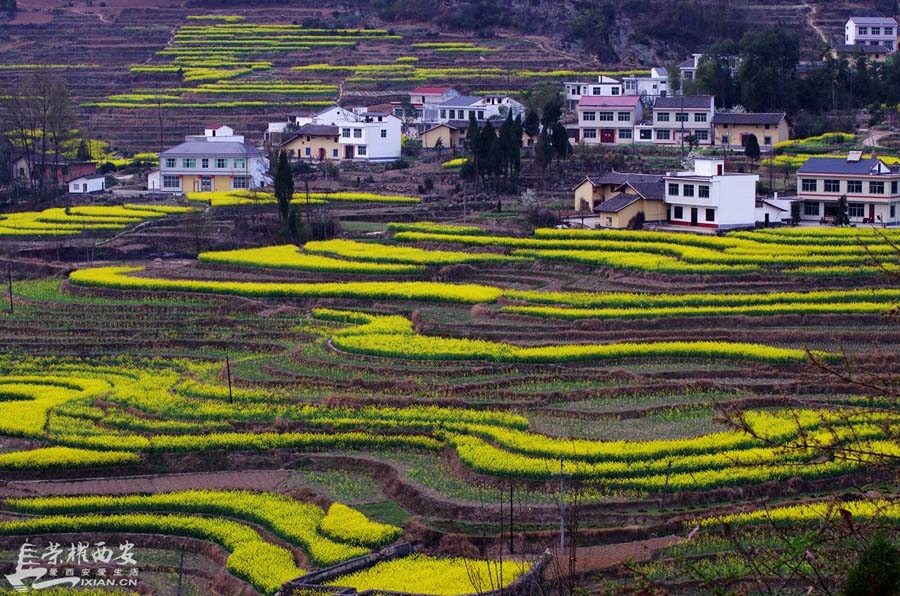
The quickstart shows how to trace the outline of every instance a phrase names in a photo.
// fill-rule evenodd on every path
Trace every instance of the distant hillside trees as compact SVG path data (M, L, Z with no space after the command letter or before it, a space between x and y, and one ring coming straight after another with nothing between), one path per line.
M600 2L582 3L570 20L570 24L566 36L566 40L580 43L585 53L592 54L602 61L607 62L616 62L618 58L610 43L610 34L614 29L616 15L615 6L609 1Z
M14 15L17 10L17 4L16 0L0 0L0 11L4 11L10 14L10 16Z

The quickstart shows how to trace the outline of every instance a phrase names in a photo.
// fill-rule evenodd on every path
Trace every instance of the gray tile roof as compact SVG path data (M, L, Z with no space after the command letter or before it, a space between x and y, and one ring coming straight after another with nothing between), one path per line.
M720 124L746 125L777 125L786 117L785 113L716 113L713 118L713 123L717 125Z
M859 44L861 45L852 45L840 44L835 48L839 53L856 54L860 53L867 54L884 54L889 52L890 48L883 46L874 46Z
M642 198L640 196L626 193L620 193L602 202L595 209L596 212L617 213Z
M657 98L654 106L654 110L663 109L698 109L709 108L712 104L712 100L711 96L676 96L674 97L664 97Z
M254 157L263 155L262 151L257 148L245 143L228 142L187 141L176 146L161 152L159 156L222 156L245 157Z
M897 25L897 21L892 17L865 17L851 16L849 20L851 20L858 24L865 25Z
M652 200L662 200L664 197L664 180L662 175L645 174L610 172L598 178L591 178L592 183L596 184L628 184L643 196L644 198Z
M797 171L798 174L807 174L811 173L824 174L867 175L880 163L880 159L874 158L862 159L857 162L849 162L844 158L836 158L810 157Z
M469 107L476 103L481 101L483 97L473 96L466 96L460 95L447 100L439 104L439 107L446 107L450 108L459 107Z

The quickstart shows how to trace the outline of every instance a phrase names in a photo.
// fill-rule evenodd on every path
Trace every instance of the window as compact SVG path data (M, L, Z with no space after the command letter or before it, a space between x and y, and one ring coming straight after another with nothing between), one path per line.
M884 181L869 181L869 194L884 194L885 190Z
M227 159L221 158L217 158L215 163L215 167L219 169L223 169L227 168Z
M348 128L343 128L342 131L342 137L345 138L349 138L351 134L350 129Z
M817 180L813 179L801 179L801 188L803 192L817 192Z
M628 122L631 120L631 116L630 112L618 112L617 117L618 121L621 122Z
M893 28L891 27L885 27L884 29L884 33L886 36L890 36L893 35Z
M688 114L686 113L680 112L676 112L675 115L675 121L678 122L688 122Z
M847 183L847 192L852 193L861 194L863 191L863 185L861 180L849 180Z
M679 194L679 188L678 184L674 183L669 183L668 186L668 195L673 196L678 196Z
M182 167L187 169L190 168L195 168L196 166L196 159L192 158L185 158L183 159L182 160Z
M311 156L311 149L310 147L306 147L305 150L305 155L307 156Z
M866 27L858 27L858 34L861 35L867 35L868 33L868 28Z
M583 137L586 139L593 139L597 138L597 133L596 129L584 129L583 132Z
M175 189L180 188L180 180L178 176L168 175L162 177L162 184L163 188L170 188Z
M705 113L695 113L694 116L694 122L699 123L703 123L707 122L707 114Z
M364 145L359 145L361 146L357 146L357 155L362 156L366 156L367 154L367 147Z
M246 159L242 158L238 158L240 159L234 159L233 162L233 167L236 169L245 169L246 167Z
M764 136L764 145L769 146L773 145L772 144L772 140L771 136Z
M611 90L611 94L612 96L616 96L620 95L620 89L617 87L613 87Z
M593 95L598 96L596 95L601 95L601 88L599 87L593 87L591 93Z
M840 192L840 180L835 180L825 179L824 182L824 192L829 193L836 193Z
M879 27L872 27L871 30L871 35L880 35L881 33L881 28Z
M674 206L673 209L673 219L683 219L683 207L679 206Z
M683 187L683 196L686 197L693 197L694 195L694 185L692 184L684 184Z
M896 215L896 207L895 205L891 205L889 211L889 216L891 220L895 219Z
M387 138L387 130L385 129L381 129L380 132L380 137L383 138Z
M362 129L360 128L354 128L353 131L353 138L362 138Z
M708 141L709 139L709 132L705 130L698 130L693 133L695 137L696 137L698 141Z
M891 182L891 194L895 195L898 194L898 180L897 182L896 180Z
M332 150L332 154L333 158L337 158L339 154L337 147Z
M484 120L484 112L483 110L479 110L476 116L478 120Z
M659 140L669 140L670 138L670 131L668 130L657 130L655 131L656 135L656 139Z
M176 159L174 158L166 158L165 163L166 168L175 168L176 166Z
M584 112L583 115L583 120L586 121L595 121L596 119L596 113L594 112Z
M861 218L865 217L865 204L861 203L848 203L847 208L847 213L848 217L857 218Z
M727 135L722 135L721 139L721 143L724 145L728 145L729 143L729 136Z
M804 202L804 215L809 216L819 216L820 210L820 204L817 202Z
M657 121L660 122L669 122L670 120L670 113L666 112L661 112L657 114Z
M233 189L249 189L249 177L245 176L235 176L233 179Z
M619 139L632 139L633 137L633 133L631 129L619 129L618 131L618 135Z
M698 198L709 198L710 194L710 189L708 185L698 185Z
M711 208L707 208L706 210L705 208L705 221L708 222L714 222L715 220L715 209Z
M652 140L652 130L645 129L641 129L639 132L639 138L642 140Z
M614 120L613 113L614 112L599 112L599 120L602 121L612 121Z
M441 109L440 112L440 118L442 119L446 119L447 115L447 110L445 109Z
M208 158L205 158L201 159L201 168L207 169L208 167L209 169L209 160Z

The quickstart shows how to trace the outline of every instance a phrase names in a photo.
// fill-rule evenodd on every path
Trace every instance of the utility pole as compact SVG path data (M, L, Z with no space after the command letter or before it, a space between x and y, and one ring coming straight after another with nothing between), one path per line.
M226 353L226 368L228 385L229 397L229 403L233 403L232 385L230 365L230 358Z
M14 313L13 292L12 285L11 268L8 268L8 285L9 307L9 313L12 314Z
M513 483L510 479L509 492L509 549L511 555L514 549L513 538Z
M684 159L684 128L686 116L684 102L684 90L682 86L681 93L681 111L679 115L679 119L681 122L680 140L681 144L681 154L682 162Z
M565 514L564 491L563 459L560 459L560 469L559 492L560 522L560 553L565 552L565 535L564 526Z

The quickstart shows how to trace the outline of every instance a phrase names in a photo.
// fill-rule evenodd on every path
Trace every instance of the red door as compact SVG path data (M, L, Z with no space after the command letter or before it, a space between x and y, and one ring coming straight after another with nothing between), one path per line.
M869 222L874 224L875 220L875 205L873 204L869 204Z
M615 143L615 129L601 129L600 134L600 139L602 143Z
M353 159L354 155L354 146L350 145L346 145L345 148L345 156L344 154L345 159Z

